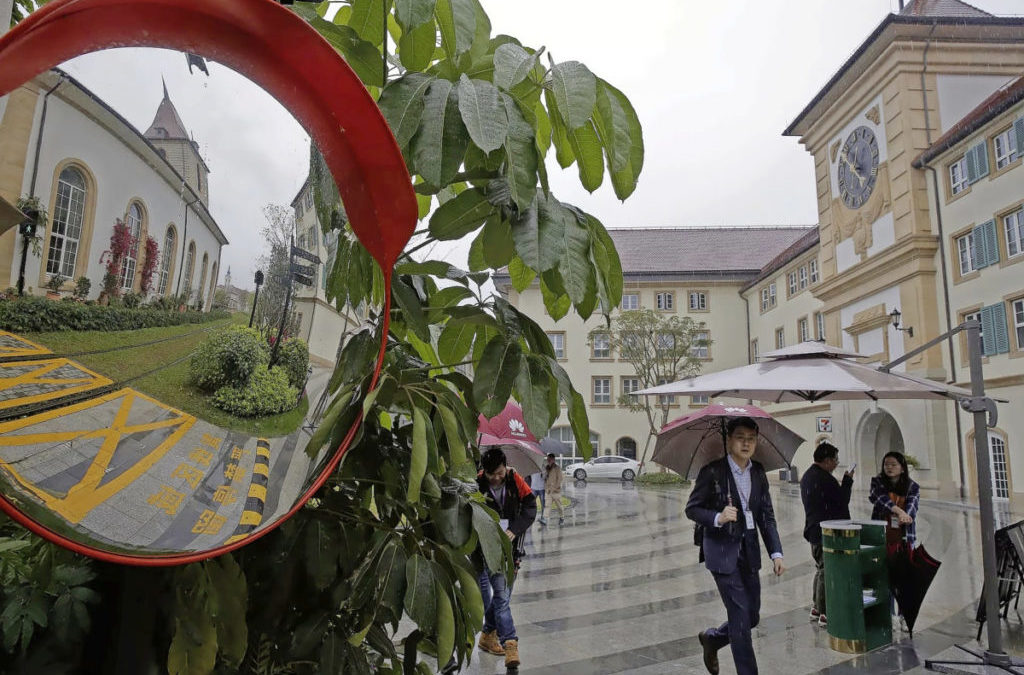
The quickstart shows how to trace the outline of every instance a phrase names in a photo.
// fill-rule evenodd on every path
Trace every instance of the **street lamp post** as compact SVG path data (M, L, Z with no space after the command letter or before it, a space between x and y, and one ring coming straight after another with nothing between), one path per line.
M254 281L256 287L254 295L253 302L249 324L249 328L251 328L253 324L256 306L257 305L259 290L264 281L264 273L260 270L256 270Z
M17 291L19 296L24 295L25 277L25 269L29 245L35 236L37 228L37 223L38 213L35 209L26 208L24 212L27 218L19 224L19 232L22 237L22 247L17 284Z

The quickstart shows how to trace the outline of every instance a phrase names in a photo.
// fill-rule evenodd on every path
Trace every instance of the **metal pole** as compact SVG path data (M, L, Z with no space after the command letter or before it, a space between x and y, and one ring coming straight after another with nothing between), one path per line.
M249 322L248 327L251 329L254 321L254 316L258 299L259 290L260 286L256 285L251 313Z
M19 276L17 282L17 292L19 296L24 296L25 278L25 270L28 251L30 242L28 237L23 232L22 236L23 242L19 270Z
M288 280L286 300L282 317L279 327L279 331L274 345L270 361L271 367L276 363L284 327L288 314L292 292L293 276L292 270L294 245L294 234L290 239L288 268L287 275Z
M996 665L1010 665L1010 659L1003 650L999 610L997 567L995 541L994 515L992 501L992 484L986 413L980 406L974 406L974 440L978 472L979 502L981 514L982 552L983 559L985 616L987 621L988 645L983 657L984 663ZM966 325L972 396L977 401L984 397L984 379L982 365L980 322L968 321Z

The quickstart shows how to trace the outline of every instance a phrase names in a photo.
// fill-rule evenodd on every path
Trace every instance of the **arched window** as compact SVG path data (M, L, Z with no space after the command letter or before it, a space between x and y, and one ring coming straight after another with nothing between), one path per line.
M203 305L204 291L207 270L209 258L207 253L204 253L201 265L201 272L199 282L197 286L197 302L200 307Z
M173 226L168 226L166 230L163 245L163 250L161 258L158 288L159 294L164 295L167 293L171 275L175 253L176 245L176 240L175 231Z
M616 454L625 457L632 459L637 459L637 445L635 440L630 437L622 437L616 441Z
M569 447L573 456L578 456L582 455L582 451L577 448L574 435L571 427L565 426L552 428L549 432L548 436L563 443ZM598 451L600 438L597 433L590 431L590 443L592 452L592 456L598 456Z
M193 271L195 254L196 250L194 241L189 243L187 251L184 269L184 271L182 291L190 291L192 287L192 275Z
M67 167L61 173L58 180L57 193L47 253L46 272L49 275L59 274L69 279L74 277L77 257L84 219L87 193L85 176L75 167Z
M216 287L218 269L218 266L216 262L215 262L212 267L209 288L208 296L207 296L210 300L211 308L213 303Z
M138 247L142 223L142 210L138 202L131 202L125 217L125 224L128 228L132 238L132 242L122 262L120 285L125 290L133 290L137 261Z

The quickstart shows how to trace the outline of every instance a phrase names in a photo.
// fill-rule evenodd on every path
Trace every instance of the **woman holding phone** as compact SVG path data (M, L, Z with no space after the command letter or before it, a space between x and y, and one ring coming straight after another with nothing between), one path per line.
M919 485L909 477L909 471L905 456L901 452L891 451L883 457L881 472L876 476L872 477L869 496L869 501L873 504L872 519L886 521L886 536L888 552L891 556L904 541L909 548L914 548L916 544L916 518L918 511L920 491ZM894 602L890 593L890 609L895 610Z

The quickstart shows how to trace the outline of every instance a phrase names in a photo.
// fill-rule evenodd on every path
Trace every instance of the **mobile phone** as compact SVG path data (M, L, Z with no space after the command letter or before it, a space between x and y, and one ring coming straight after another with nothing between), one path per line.
M857 466L857 463L855 462L849 467L848 472L854 472Z

